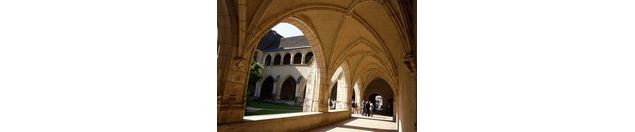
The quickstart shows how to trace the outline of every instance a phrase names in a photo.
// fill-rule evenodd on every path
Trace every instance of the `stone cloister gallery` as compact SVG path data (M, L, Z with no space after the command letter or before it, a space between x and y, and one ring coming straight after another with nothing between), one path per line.
M415 27L416 5L415 0L218 0L218 93L217 97L218 105L217 111L218 131L305 131L352 118L352 103L373 98L383 98L383 104L391 105L389 115L393 116L394 126L398 131L416 131L416 37ZM268 55L258 55L257 48L261 40L273 26L280 23L289 23L301 30L311 48L300 53L289 53L288 62L284 53L277 63L303 65L310 68L306 77L296 77L288 81L287 77L268 76L260 81L258 85L267 84L285 85L285 83L300 85L304 88L293 93L286 92L276 95L263 94L259 89L256 95L263 95L267 98L281 98L303 103L303 112L283 114L265 117L245 116L248 79L252 61L259 56L259 62L266 65ZM336 109L329 109L329 102L332 98L338 101ZM270 64L277 61L275 54L271 58ZM302 95L301 101L294 95ZM281 93L267 90L266 93ZM305 58L310 53L311 58Z

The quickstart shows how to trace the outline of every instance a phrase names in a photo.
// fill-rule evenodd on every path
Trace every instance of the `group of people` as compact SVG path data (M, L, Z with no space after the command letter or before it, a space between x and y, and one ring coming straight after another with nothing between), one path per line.
M364 117L365 116L373 117L374 108L375 104L369 101L363 100L360 105L361 109L358 109L358 106L356 102L354 100L352 106L354 110L353 111L354 113L359 114L361 113Z

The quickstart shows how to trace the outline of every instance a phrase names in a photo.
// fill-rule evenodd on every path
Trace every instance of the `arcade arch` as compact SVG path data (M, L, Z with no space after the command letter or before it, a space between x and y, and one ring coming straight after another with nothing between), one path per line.
M267 66L271 65L271 56L269 55L267 55L265 61L265 65Z
M288 77L283 83L281 87L280 95L280 99L283 100L290 100L294 101L296 97L296 80L291 77Z
M287 64L286 65L290 64L291 59L291 55L288 53L284 55L283 64Z
M313 53L311 52L310 52L306 54L304 60L304 64L308 64L312 58L313 57Z
M280 65L281 63L280 64L281 60L281 56L278 54L277 53L274 59L274 65Z
M390 116L394 115L395 97L395 95L390 85L384 79L380 78L375 78L366 86L364 94L364 100L370 101L370 102L376 104L373 106L377 106L373 109L375 110L374 114L378 114L383 115Z
M262 84L260 92L260 98L263 99L271 99L273 98L272 94L273 94L274 81L273 77L267 77Z
M281 22L287 22L296 26L305 34L313 50L305 54L302 61L310 67L315 67L307 77L304 104L305 111L324 112L318 117L331 119L329 123L351 117L335 116L329 113L327 100L332 89L338 91L341 86L348 90L344 100L351 100L353 92L356 98L369 98L365 95L366 85L374 82L368 78L379 76L394 90L395 102L394 112L397 119L397 128L401 131L416 131L416 77L414 73L416 69L416 59L414 37L414 0L366 0L344 1L292 1L270 0L255 1L243 0L219 0L219 6L218 75L218 119L219 124L242 122L245 109L245 98L239 93L244 93L248 76L247 68L259 40L274 25ZM248 128L259 128L264 131L269 130L264 127L244 125L234 125L242 128L232 127L228 125L219 125L219 130L244 130ZM334 76L340 64L348 64L346 75L341 76ZM273 65L281 65L283 55L272 55ZM294 131L307 123L303 123L285 130ZM357 46L356 40L363 40L366 46ZM354 83L353 88L349 88L352 78L360 83ZM284 82L279 77L275 76L275 81ZM344 101L343 108L348 107L348 101ZM257 124L267 124L267 121L261 121ZM294 118L302 121L303 117ZM381 95L384 100L388 97Z
M303 58L302 53L306 53L311 52L312 55L315 50L320 48L312 31L301 19L291 17L282 21L282 22L289 23L298 28L304 33L304 37L310 46L308 50L296 50L299 49L305 49L308 47L282 48L275 48L271 50L265 50L265 54L271 55L271 56L275 55L272 65L280 65L278 66L266 68L265 73L268 76L274 76L273 90L271 91L260 90L260 92L269 92L272 94L260 94L270 99L272 103L282 103L290 105L300 105L301 111L306 112L317 111L323 107L321 104L327 102L319 100L320 88L320 75L324 64L321 63L322 58L317 55L316 60L304 65L289 65L292 63L301 63ZM268 40L271 41L271 36L264 36L262 41ZM308 68L309 74L301 73L297 76L297 72L306 71ZM293 42L295 37L290 37L291 40L285 40ZM266 35L272 35L271 32ZM280 38L284 40L288 38ZM322 53L318 51L317 53Z
M297 53L294 55L293 64L301 64L302 58L302 54L301 53Z

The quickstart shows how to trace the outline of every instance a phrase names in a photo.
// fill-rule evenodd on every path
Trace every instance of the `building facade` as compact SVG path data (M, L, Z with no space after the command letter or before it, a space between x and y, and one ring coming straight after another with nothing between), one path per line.
M310 74L313 55L311 48L307 40L304 36L297 36L284 38L275 31L271 31L262 38L254 56L254 60L264 66L264 70L261 75L262 79L257 82L254 95L253 96L259 99L280 103L284 103L294 105L301 105L304 101L304 96L306 92L306 79Z

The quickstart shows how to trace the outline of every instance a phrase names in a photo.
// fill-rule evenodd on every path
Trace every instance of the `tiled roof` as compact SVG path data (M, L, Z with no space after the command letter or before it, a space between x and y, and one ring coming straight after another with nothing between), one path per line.
M303 36L297 36L285 38L282 38L280 41L280 47L286 48L289 47L299 47L310 46L306 38L302 35Z
M307 39L302 35L303 36L296 36L292 37L284 38L276 32L272 30L266 34L260 41L258 47L258 49L265 51L269 51L287 49L303 47L307 47L310 46Z

